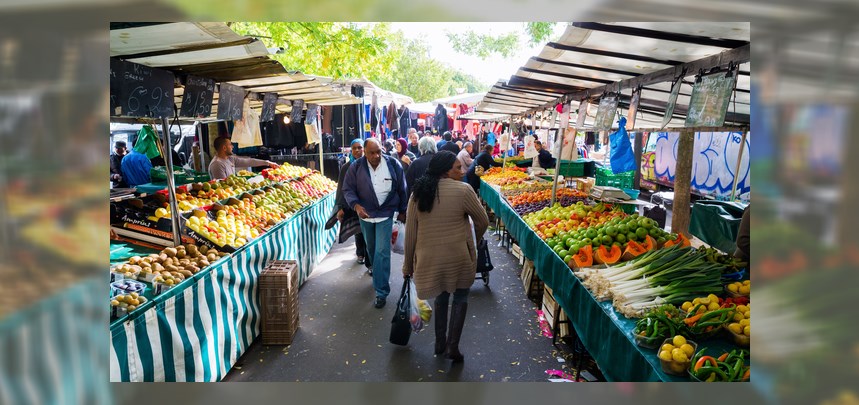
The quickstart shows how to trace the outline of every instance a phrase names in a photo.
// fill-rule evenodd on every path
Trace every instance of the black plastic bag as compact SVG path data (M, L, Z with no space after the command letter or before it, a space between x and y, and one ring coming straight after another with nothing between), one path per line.
M403 346L407 345L412 331L412 326L410 320L411 302L409 284L410 277L405 277L402 290L392 322L391 330L389 339L390 343Z
M483 238L478 242L477 251L477 273L485 273L491 271L494 267L491 261L488 248L488 244L485 238Z

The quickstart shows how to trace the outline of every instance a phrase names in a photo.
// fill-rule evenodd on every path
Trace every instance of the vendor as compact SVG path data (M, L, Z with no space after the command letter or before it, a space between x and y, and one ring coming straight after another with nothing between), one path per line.
M280 167L276 163L269 161L233 155L233 146L231 140L225 137L220 137L214 140L214 147L216 151L216 156L209 165L208 170L211 179L224 179L236 173L236 167L247 167L268 166L272 168Z
M123 157L121 164L122 176L130 188L151 182L150 171L153 166L150 160L161 155L157 145L157 135L151 126L145 125L137 134L137 138L133 146L132 152Z
M533 142L538 153L538 162L540 167L544 169L554 168L556 162L554 157L552 157L550 153L542 147L542 141L536 140Z
M127 187L127 184L122 176L121 167L121 162L127 153L126 142L122 141L117 141L115 144L115 153L110 154L110 179L112 183L112 187Z
M736 241L737 250L733 253L735 257L747 262L750 260L750 219L749 221L750 203L744 210L742 216Z

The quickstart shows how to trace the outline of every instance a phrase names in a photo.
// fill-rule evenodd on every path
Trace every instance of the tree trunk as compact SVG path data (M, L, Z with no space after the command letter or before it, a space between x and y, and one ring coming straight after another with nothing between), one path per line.
M677 150L677 156L675 173L672 230L673 233L681 233L688 237L690 232L688 232L690 221L690 192L695 133L692 131L685 131L680 134Z

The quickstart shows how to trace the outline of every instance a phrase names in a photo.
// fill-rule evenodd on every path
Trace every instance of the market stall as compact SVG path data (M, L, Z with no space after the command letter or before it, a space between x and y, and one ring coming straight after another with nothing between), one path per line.
M598 300L584 285L567 262L543 240L530 227L501 194L500 187L482 181L480 189L480 196L502 221L506 229L518 243L524 256L532 260L536 275L552 290L555 299L571 321L576 334L609 381L688 381L690 377L670 375L663 371L657 351L637 345L635 333L636 321L621 314L612 306L612 301ZM697 344L708 348L708 352L718 353L738 349L729 339L721 337ZM751 366L749 359L744 365Z

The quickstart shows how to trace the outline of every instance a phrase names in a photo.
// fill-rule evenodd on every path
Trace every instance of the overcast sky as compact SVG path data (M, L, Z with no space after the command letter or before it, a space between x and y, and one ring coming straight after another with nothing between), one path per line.
M538 54L544 44L532 47L529 46L524 29L524 23L452 23L448 22L438 23L392 23L392 30L402 30L407 38L416 38L423 39L430 47L431 56L454 67L474 76L489 86L493 84L499 79L508 80L529 58ZM460 33L472 30L478 33L497 35L509 32L516 32L521 33L520 49L515 55L505 59L499 56L493 56L485 60L475 57L465 55L452 50L445 32ZM559 24L556 28L556 37L564 31L564 24Z

